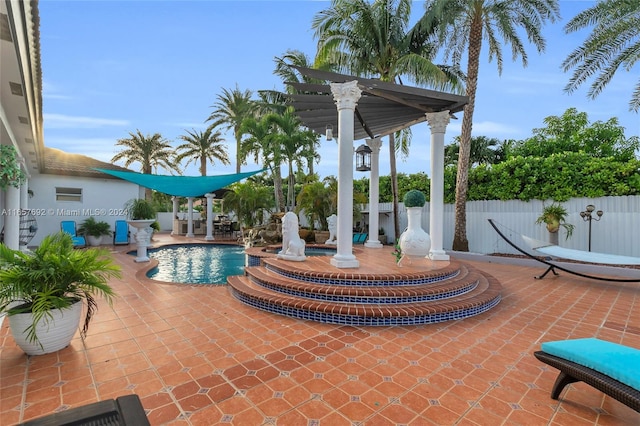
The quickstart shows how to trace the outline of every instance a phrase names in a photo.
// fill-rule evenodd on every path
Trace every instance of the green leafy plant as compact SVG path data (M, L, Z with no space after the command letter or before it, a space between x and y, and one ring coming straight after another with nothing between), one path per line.
M108 278L121 276L120 267L114 263L108 251L100 249L74 250L71 235L61 232L45 237L37 248L30 253L11 249L0 243L0 310L10 316L22 313L33 313L33 322L25 331L30 341L40 343L36 334L36 326L39 321L52 317L51 309L64 309L79 301L86 301L86 311L81 334L85 336L91 320L97 309L96 295L104 297L110 305L115 294L108 282Z
M402 255L402 250L400 246L399 239L396 239L395 245L394 246L394 250L391 254L395 257L396 263L399 263L402 258L403 254Z
M17 160L17 154L15 148L11 145L4 145L0 144L0 189L6 189L10 186L17 188L26 180L26 176Z
M146 220L155 219L156 215L156 211L152 203L144 199L131 199L125 203L124 208L127 210L129 218L133 220Z
M567 223L566 220L568 213L562 205L553 202L552 204L544 207L541 215L536 219L536 224L545 224L549 233L557 233L560 227L563 227L566 231L566 240L571 236L574 229L574 225Z
M157 220L152 223L151 223L150 227L156 231L160 231L160 225L158 221Z
M104 235L111 235L111 231L110 226L107 222L102 221L98 221L93 217L89 217L82 222L79 227L78 232L80 235L91 236L98 238Z
M426 204L426 199L425 194L421 191L413 189L407 192L403 198L403 202L406 207L422 207Z

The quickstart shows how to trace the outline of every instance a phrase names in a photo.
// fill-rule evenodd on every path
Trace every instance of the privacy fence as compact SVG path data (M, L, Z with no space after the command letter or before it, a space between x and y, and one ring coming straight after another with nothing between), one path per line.
M622 255L640 257L640 196L619 196L621 197L583 198L575 198L562 203L568 213L567 222L575 226L572 237L565 239L565 231L561 228L559 242L560 246L580 250L588 250L589 223L584 221L580 215L590 203L603 212L601 220L591 222L591 251ZM515 234L522 234L548 242L548 232L545 226L535 224L544 206L552 203L535 200L529 202L515 201L492 201L468 201L466 210L467 226L466 228L470 251L478 253L517 253L517 251L504 242L490 225L487 219L494 219L503 229ZM444 214L444 247L447 251L452 248L455 219L455 205L446 203ZM381 203L379 217L380 227L384 228L389 241L394 241L392 203ZM422 223L423 229L429 233L429 202L423 208ZM399 207L401 232L407 225L406 211L402 202ZM364 221L368 223L368 215L364 214ZM368 204L362 209L368 212Z

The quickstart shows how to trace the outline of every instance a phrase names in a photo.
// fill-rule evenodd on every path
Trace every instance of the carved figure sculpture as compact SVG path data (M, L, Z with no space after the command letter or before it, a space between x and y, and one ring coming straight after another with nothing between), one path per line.
M324 243L333 245L337 244L337 238L336 234L337 230L337 215L333 214L331 216L327 217L327 220L329 232L329 239Z
M282 250L278 253L277 257L287 260L301 261L305 259L305 241L299 237L298 218L296 214L292 212L287 212L282 219L282 229L283 241Z

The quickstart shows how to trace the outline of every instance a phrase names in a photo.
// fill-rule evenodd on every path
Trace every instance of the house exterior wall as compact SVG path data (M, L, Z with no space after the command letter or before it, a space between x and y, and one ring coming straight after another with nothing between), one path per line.
M38 245L44 236L60 231L60 221L69 220L74 220L78 226L88 217L93 216L99 221L105 221L111 225L112 231L116 220L128 218L123 206L128 200L139 197L141 192L139 186L128 182L116 179L99 179L84 177L49 175L38 175L31 178L29 182L29 187L34 193L33 197L28 200L29 210L35 215L38 225L38 231L29 246ZM82 201L56 201L56 187L71 188L82 188ZM109 238L103 238L103 244L109 244L113 241Z

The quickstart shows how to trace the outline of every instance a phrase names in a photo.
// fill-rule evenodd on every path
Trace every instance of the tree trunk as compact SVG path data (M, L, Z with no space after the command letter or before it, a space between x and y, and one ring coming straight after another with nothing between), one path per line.
M398 210L399 206L398 193L398 185L397 174L396 159L395 138L393 134L389 134L389 139L390 163L390 169L391 189L393 200L393 210L394 230L396 239L400 237L399 220L399 215Z
M241 164L242 160L241 155L241 138L242 136L239 131L235 132L236 143L237 141L236 148L236 173L241 173Z
M274 167L273 172L274 188L274 192L277 212L284 212L285 204L283 190L280 165Z
M201 163L200 168L201 177L202 176L206 176L206 164L207 160L204 156L200 158Z
M295 205L295 188L294 190L295 182L295 177L293 169L293 163L289 161L288 170L288 192L287 197L288 207L288 211L294 211Z
M468 186L468 178L472 128L479 67L479 62L482 40L482 31L481 12L477 12L470 27L466 93L469 100L464 110L461 133L456 184L455 215L455 227L452 248L456 251L469 251L469 245L466 232L466 206Z

